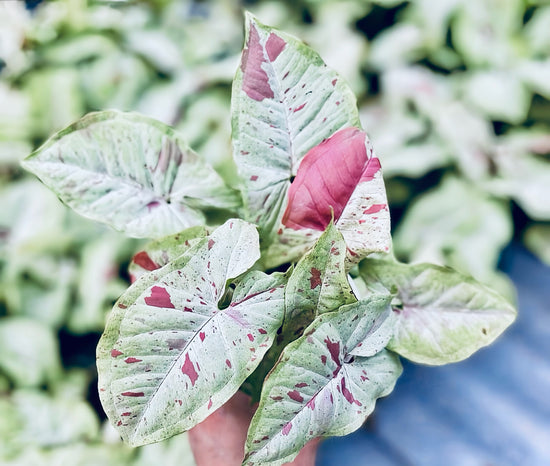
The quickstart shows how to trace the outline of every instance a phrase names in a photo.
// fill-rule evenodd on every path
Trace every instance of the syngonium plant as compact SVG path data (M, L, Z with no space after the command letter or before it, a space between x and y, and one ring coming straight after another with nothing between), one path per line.
M339 74L328 68L317 54L294 37L264 25L247 14L245 46L232 88L233 154L240 178L240 192L228 187L212 167L188 147L179 133L161 123L139 115L109 111L90 114L56 135L23 162L24 167L34 173L68 205L82 215L106 223L128 235L155 239L135 256L129 270L134 282L114 305L97 349L100 399L109 418L124 440L134 446L160 441L193 427L229 400L240 388L260 402L248 431L244 464L280 464L292 460L309 440L323 436L344 435L358 428L373 410L377 398L390 394L402 370L399 355L417 363L437 365L461 360L493 341L515 318L515 309L494 291L453 270L429 264L408 265L396 262L391 252L390 218L379 160L360 124L354 96ZM207 224L221 218L227 221L216 228Z

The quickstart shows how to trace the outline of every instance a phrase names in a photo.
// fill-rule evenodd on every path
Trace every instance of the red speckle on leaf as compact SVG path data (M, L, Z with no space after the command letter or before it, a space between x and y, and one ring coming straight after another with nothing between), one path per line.
M292 427L292 423L290 422L283 427L282 432L283 435L286 436L289 434Z
M323 232L332 219L332 210L334 214L334 220L337 222L359 182L371 180L380 167L379 161L367 152L366 144L367 138L366 134L358 128L351 127L339 131L313 148L306 154L301 163L295 178L288 191L288 203L281 222L287 227L297 230L309 228Z
M365 381L369 380L369 378L363 375L360 376L361 380L361 381Z
M215 241L211 239L209 239L208 242L208 250L210 250L213 246L215 243Z
M337 82L337 79L336 78L332 80L332 85L335 86Z
M258 331L260 334L267 334L267 331L264 329L263 328L259 328Z
M123 354L124 353L116 349L112 349L110 353L111 355L111 357L115 358Z
M326 355L321 355L321 360L323 364L326 364L327 360L327 359Z
M312 410L316 409L315 408L315 398L311 398L309 402L305 405L308 407Z
M153 262L147 252L143 251L137 253L133 258L133 262L142 268L148 271L152 271L158 269L160 266L154 262Z
M143 360L133 357L129 357L125 359L124 362L128 364L140 362Z
M342 378L341 382L342 394L347 401L351 404L355 404L354 403L358 406L362 406L362 404L358 400L354 399L353 395L346 387L346 385L345 378Z
M183 403L182 400L179 399L174 401L179 404L181 407Z
M125 304L121 303L120 304L119 302L118 307L122 309L126 309L127 307Z
M181 369L183 374L187 375L190 379L192 384L192 386L194 386L196 381L198 378L198 374L190 359L189 355L187 352L186 357Z
M160 205L160 202L156 201L150 201L146 206L149 212L153 211L152 210Z
M211 408L213 404L211 399L210 398L208 404L207 409L211 409Z
M311 289L315 289L316 287L321 285L321 274L320 270L315 268L311 268L310 272L311 274L309 281L310 279L310 287Z
M293 400L299 402L303 402L303 398L297 390L292 390L294 391L290 391L286 394Z
M295 113L301 110L305 107L306 103L304 103L299 106L295 108L294 108L293 112Z
M271 396L270 398L274 401L282 401L283 399L283 397L281 396Z
M338 342L333 342L327 337L324 341L330 354L333 361L336 365L337 367L333 373L334 377L337 374L341 366L340 359L340 343Z
M273 62L279 55L286 46L286 42L282 38L275 34L271 33L266 42L265 47L270 61Z
M151 306L165 308L175 308L166 289L158 286L153 286L151 290L151 296L144 299L146 303Z
M241 155L247 155L250 153L247 151L240 151Z
M295 387L298 388L303 388L308 386L308 384L304 382L296 384L295 383Z
M363 211L363 214L373 214L379 212L384 209L386 208L386 204L373 204L372 206L367 209Z
M122 425L122 421L120 419L117 423L117 426L121 426Z
M226 359L225 364L226 362L226 365L230 368L232 368L232 365L229 359Z
M253 335L249 333L248 335L247 333L247 336L249 340L249 341L253 342L254 341L254 337Z
M194 311L190 308L186 306L183 308L184 313L185 312L192 312Z
M125 412L120 415L122 416L130 416L131 414L131 412Z
M242 54L241 63L241 69L243 73L242 84L243 91L252 99L260 102L266 98L273 98L274 94L269 84L268 76L262 66L265 61L264 54L260 41L260 36L255 26L251 23L249 31L249 35L247 45Z
M201 332L200 331L199 336L202 342L203 341L205 340L205 332Z
M251 182L252 181L256 181L258 178L258 176L256 175L254 175L250 177Z
M144 392L134 392L128 391L126 392L122 392L121 394L122 396L133 397L142 397L144 396Z

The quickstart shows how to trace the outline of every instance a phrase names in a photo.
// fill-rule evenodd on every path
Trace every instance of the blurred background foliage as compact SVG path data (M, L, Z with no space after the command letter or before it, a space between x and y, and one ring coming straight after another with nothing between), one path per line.
M239 185L231 158L229 106L232 76L238 64L243 38L243 9L251 10L261 21L297 35L319 52L326 62L345 77L357 96L362 121L382 162L392 211L395 256L404 261L431 261L467 272L514 300L513 286L497 268L501 251L514 239L520 240L544 262L550 264L550 4L544 0L334 0L254 1L204 0L95 1L89 0L32 1L0 2L0 348L0 463L12 465L193 464L185 436L134 450L125 447L105 421L96 393L95 350L109 308L128 284L127 265L141 243L74 215L46 188L19 168L19 162L53 133L90 111L112 108L141 112L179 128L193 148L209 160L231 186Z

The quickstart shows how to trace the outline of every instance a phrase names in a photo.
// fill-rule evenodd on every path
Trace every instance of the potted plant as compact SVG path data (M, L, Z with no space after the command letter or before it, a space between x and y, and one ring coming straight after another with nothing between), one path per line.
M294 37L264 25L248 14L244 52L234 80L232 102L233 156L239 173L238 190L228 186L212 167L191 150L179 134L162 123L138 115L109 111L90 114L52 137L22 163L74 210L132 236L154 239L135 256L129 270L134 282L115 304L97 349L100 397L106 413L124 440L134 446L157 442L189 429L198 464L281 464L294 460L303 448L295 464L312 464L319 437L346 434L360 427L374 408L376 399L390 394L401 371L400 356L419 363L437 365L461 360L494 340L515 318L515 309L495 291L453 270L429 264L408 265L396 262L392 255L389 212L380 163L365 132L361 128L353 94L337 73L328 68L317 54ZM212 444L219 445L223 460L211 458Z

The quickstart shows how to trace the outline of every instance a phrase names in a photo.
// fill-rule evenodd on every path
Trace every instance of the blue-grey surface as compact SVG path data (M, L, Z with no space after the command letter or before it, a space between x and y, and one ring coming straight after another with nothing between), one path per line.
M542 264L519 245L514 244L504 252L501 267L513 279L518 291L519 315L517 320L497 342L463 362L443 367L424 367L404 362L404 371L393 393L385 399L379 400L375 413L362 429L345 437L328 439L321 446L316 466L395 466L399 465L432 466L550 466L550 268Z

